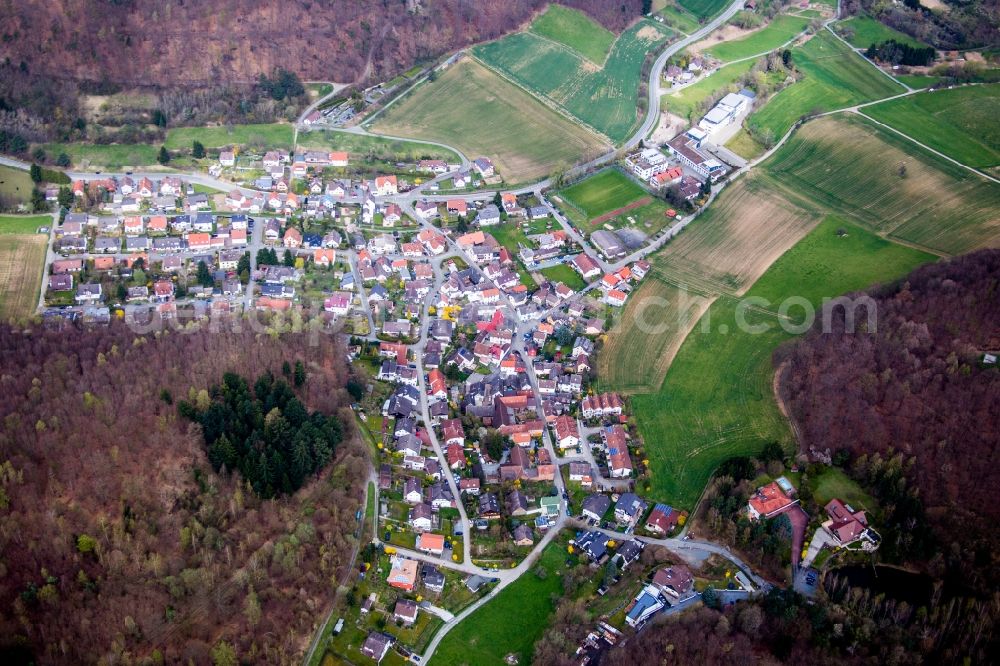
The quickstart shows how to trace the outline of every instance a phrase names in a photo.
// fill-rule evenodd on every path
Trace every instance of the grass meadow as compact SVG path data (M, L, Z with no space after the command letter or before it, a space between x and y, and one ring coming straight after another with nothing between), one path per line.
M803 74L803 78L775 94L763 107L751 114L747 121L748 125L770 134L777 139L784 135L798 119L807 114L832 110L887 97L904 92L903 87L880 72L827 31L822 31L803 45L792 49L792 61Z
M0 215L0 235L15 234L33 234L37 233L37 229L42 226L49 226L52 222L52 216L47 214L41 215Z
M0 165L0 193L12 201L19 203L27 203L30 199L34 184L31 180L28 172L10 167Z
M631 398L652 474L644 491L654 498L691 510L715 468L728 457L755 454L768 442L776 441L789 448L793 439L773 396L772 352L792 335L778 326L780 315L774 310L782 300L795 295L817 307L823 299L902 277L918 265L933 260L934 256L890 242L844 220L830 216L775 262L745 295L757 298L755 308L743 308L738 300L726 295L715 301L681 345L658 393L636 395ZM737 326L741 316L749 324L767 329L754 334ZM801 317L802 308L790 310L791 318Z
M695 15L701 18L709 18L720 12L725 6L729 4L728 0L677 0L678 4L685 9Z
M507 182L528 182L566 168L580 160L596 156L605 150L606 145L598 136L570 121L475 61L467 59L452 66L435 81L423 84L378 117L370 129L379 133L436 141L454 146L473 159L479 156L490 156Z
M655 0L653 5L654 11L660 15L668 26L685 33L691 33L697 31L700 25L699 22L700 18L679 4L674 0L662 0L658 2Z
M193 141L198 140L207 148L217 148L232 146L254 145L263 148L283 148L288 150L292 149L293 129L291 124L275 123L267 124L232 125L209 127L187 127L169 129L164 144L169 150L182 150L191 148Z
M615 40L614 34L581 12L561 5L550 4L545 12L531 24L530 31L536 34L561 43L578 52L597 66L603 64Z
M835 29L854 47L867 49L874 43L880 43L890 40L916 47L926 47L927 45L905 34L887 26L868 16L855 16L834 25Z
M33 145L32 149L40 147L49 155L54 157L65 152L70 158L73 165L77 167L86 167L91 166L112 169L120 169L126 167L137 167L157 164L157 156L159 147L149 144L109 144L105 145L76 143L45 143L37 146Z
M736 60L771 51L781 46L802 32L808 25L810 21L805 17L783 14L775 17L769 24L744 38L720 43L705 49L706 53L725 62Z
M440 146L419 142L377 136L363 135L345 132L319 130L299 133L298 146L305 149L322 149L348 152L350 156L359 159L367 159L369 155L395 161L414 161L422 159L441 159L451 163L460 163L460 156L453 151Z
M861 111L866 115L899 130L934 149L967 165L983 169L1000 166L1000 121L996 118L1000 105L1000 83L931 91L866 107Z
M546 546L535 566L462 621L441 640L429 664L433 666L451 666L466 664L503 666L507 655L512 653L519 656L520 663L530 663L534 644L542 634L555 610L553 598L562 594L562 577L558 574L565 566L566 551L565 539L556 538ZM539 577L535 571L539 568L545 572L545 577Z

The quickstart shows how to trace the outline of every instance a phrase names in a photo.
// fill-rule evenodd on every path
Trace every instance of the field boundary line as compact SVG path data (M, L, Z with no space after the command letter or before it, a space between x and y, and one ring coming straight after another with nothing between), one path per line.
M887 129L895 133L936 156L952 163L979 176L995 183L1000 184L1000 179L974 168L938 151L897 129L873 118L862 111L858 108L854 108L849 111L860 116L874 124Z
M548 96L529 88L483 60L477 55L470 51L470 58L509 83L517 87L552 110L574 123L590 131L613 147L619 145L605 134L563 108Z

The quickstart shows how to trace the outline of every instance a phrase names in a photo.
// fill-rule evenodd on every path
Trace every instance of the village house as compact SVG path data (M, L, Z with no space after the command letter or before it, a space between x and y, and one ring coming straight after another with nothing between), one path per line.
M786 511L794 505L798 503L798 499L792 500L782 488L776 480L760 488L751 496L748 502L748 515L751 520L757 520L761 518L769 519Z

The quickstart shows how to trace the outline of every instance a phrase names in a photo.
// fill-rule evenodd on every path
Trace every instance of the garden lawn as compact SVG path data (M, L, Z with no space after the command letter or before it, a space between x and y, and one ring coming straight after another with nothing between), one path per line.
M316 130L308 132L300 132L298 142L299 146L306 149L315 148L348 152L353 159L367 160L371 155L375 160L390 161L417 161L423 159L440 159L450 163L457 164L461 162L459 155L453 151L441 146L415 141L334 131Z
M94 166L112 169L119 169L125 167L147 166L157 164L158 146L146 144L111 144L103 145L79 143L45 143L31 148L41 147L49 156L56 157L61 153L66 153L70 158L73 166L80 167Z
M561 282L574 291L579 291L586 287L586 283L580 275L570 267L564 264L559 264L539 271L549 280Z
M30 201L31 193L34 187L28 172L10 167L0 165L0 194L7 198L11 201L17 203L26 203Z
M729 4L729 0L677 0L678 4L682 7L701 18L709 18L719 13L723 8Z
M742 62L730 64L722 67L712 74L674 93L668 93L661 96L661 107L673 114L686 119L692 119L693 114L699 115L708 110L700 106L703 101L715 93L730 89L735 92L738 88L737 83L754 65L754 60L747 60Z
M867 116L884 123L966 165L979 168L988 168L1000 165L1000 120L996 117L1000 106L1000 84L992 84L931 91L866 107L861 111Z
M778 15L767 25L742 39L724 42L706 49L707 54L726 62L772 51L786 43L804 30L809 23L809 19L804 17L789 15Z
M855 482L840 469L833 467L824 467L820 474L808 477L808 485L817 504L824 506L832 499L837 498L851 505L856 510L864 509L869 512L874 511L877 507L876 501Z
M33 234L37 233L37 229L42 226L49 226L52 222L52 216L46 214L44 215L0 215L0 235L9 234Z
M792 61L803 73L803 78L775 94L767 103L748 118L746 124L770 135L776 140L783 136L797 120L810 113L827 111L884 98L904 92L903 88L858 55L827 31L822 31L801 46L792 49Z
M169 150L178 150L191 149L194 140L200 141L206 148L219 148L229 146L252 146L263 149L281 149L292 150L293 128L291 124L273 123L269 124L235 125L208 127L187 127L168 129L165 145Z
M658 393L633 396L633 407L651 469L649 488L642 488L652 498L691 510L716 467L730 456L757 454L767 442L776 441L789 449L794 441L774 399L772 355L777 346L793 336L779 327L776 309L784 299L795 296L817 306L823 297L832 297L902 277L916 267L935 258L931 255L887 241L860 227L830 216L773 264L745 295L758 298L754 309L742 309L736 299L723 295L712 305L681 346ZM793 321L801 321L803 309L799 305L788 312ZM755 333L738 324L741 312L746 323L764 328ZM848 232L842 237L836 233L838 228Z
M639 91L642 66L648 54L668 40L673 34L668 28L654 21L641 19L621 34L615 42L603 66L596 65L573 49L539 36L531 31L516 33L495 41L473 47L472 54L479 60L525 88L546 99L617 144L630 135L639 122Z
M596 135L567 119L473 60L465 59L450 67L435 81L420 85L403 99L389 107L373 124L372 130L386 134L438 141L455 147L473 159L480 156L490 157L507 183L528 182L564 169L581 160L595 157L604 151L606 144Z
M910 141L859 117L832 116L811 121L799 129L765 165L772 187L782 191L785 197L807 208L847 216L883 234L925 247L942 254L960 254L984 247L1000 247L1000 186L921 149Z
M608 168L557 193L560 198L570 203L591 219L622 207L647 195L646 191L616 168Z
M596 65L603 64L615 40L615 35L580 11L556 4L550 4L545 12L531 24L530 31L536 34L561 43L578 52Z
M543 633L554 610L553 597L563 594L561 572L564 566L566 544L564 539L555 538L543 551L535 566L462 621L442 639L429 663L434 666L491 665L503 666L505 657L512 653L517 654L521 663L530 663L534 644ZM544 578L539 578L534 572L540 566L545 572Z
M880 43L891 40L915 47L925 48L927 45L905 34L887 26L868 16L855 16L838 23L833 27L854 47L867 49L874 43Z

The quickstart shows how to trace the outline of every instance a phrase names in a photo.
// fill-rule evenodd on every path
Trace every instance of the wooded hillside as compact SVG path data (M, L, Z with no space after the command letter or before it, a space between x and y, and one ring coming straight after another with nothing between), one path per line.
M1000 349L1000 250L987 250L918 269L900 284L870 291L878 309L877 332L844 333L843 308L838 308L829 334L814 330L792 347L779 352L779 360L788 360L780 388L799 431L803 450L848 454L854 477L865 478L894 454L903 454L903 470L924 506L929 523L943 545L938 556L961 571L966 584L978 586L997 579L996 523L1000 516L997 494L1000 481L1000 368L982 365L984 351Z
M52 105L74 120L73 93L81 83L86 92L111 92L123 88L143 88L158 91L203 88L216 91L230 84L251 83L281 67L296 73L304 80L376 83L411 68L414 64L476 42L492 39L517 29L546 4L545 0L506 0L497 3L462 0L286 0L278 3L261 0L3 0L0 4L0 110L27 108L31 114L66 124ZM639 15L643 0L563 0L563 4L581 9L612 30L619 31ZM217 106L221 101L206 94L198 106ZM24 135L30 126L22 117L15 126ZM238 107L238 99L225 102Z
M137 337L122 325L107 328L17 331L0 327L0 648L27 647L39 663L209 663L215 654L234 654L245 663L297 663L354 550L355 518L368 466L362 449L352 440L343 347L326 335L313 347L303 335L287 334L277 338L245 332L173 332ZM179 401L206 402L208 390L232 370L255 378L269 372L284 380L284 363L302 362L305 378L296 392L306 409L337 416L347 431L328 465L293 495L264 501L235 475L217 476L211 469L199 425L178 415Z

